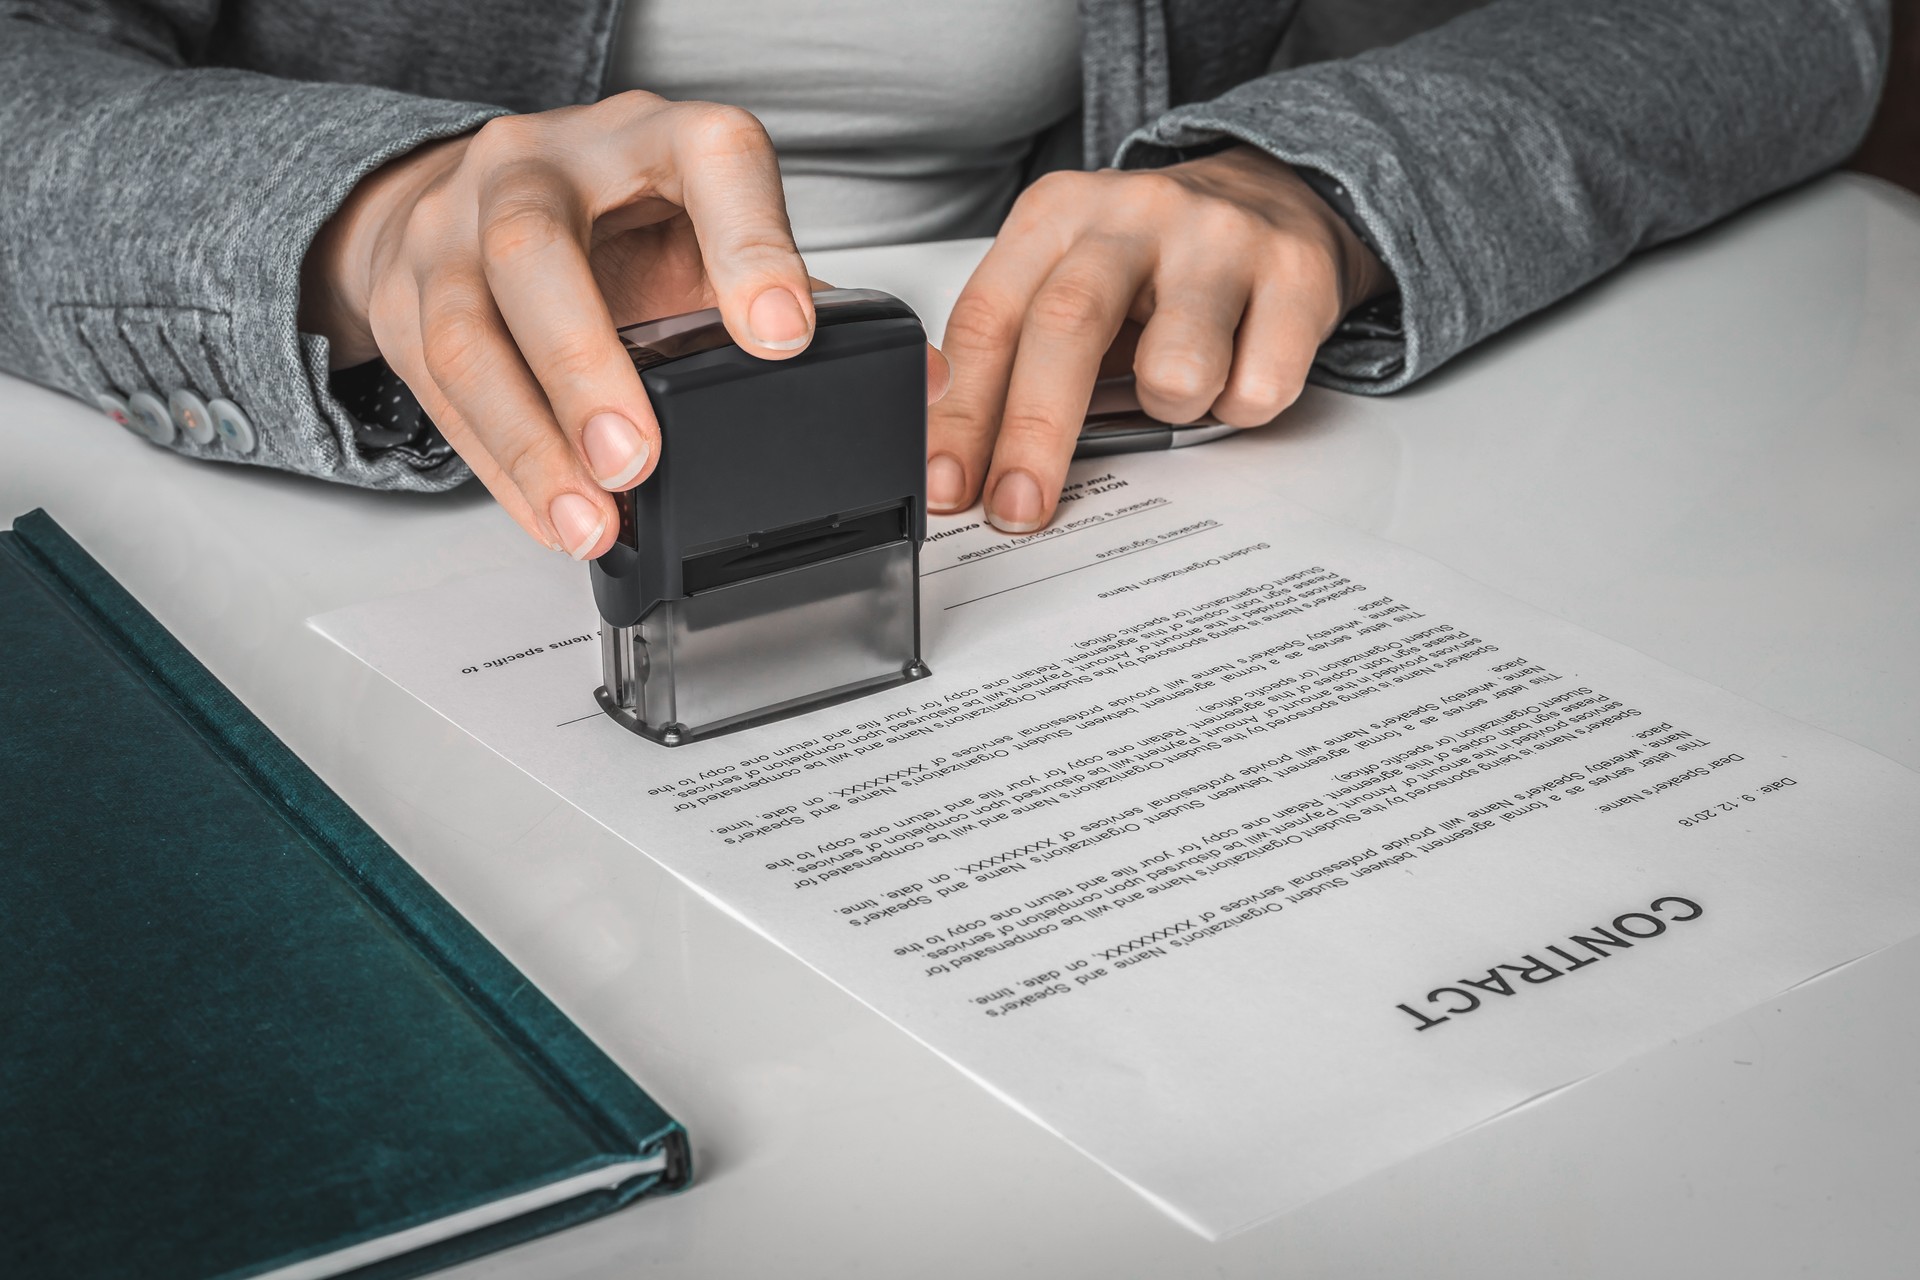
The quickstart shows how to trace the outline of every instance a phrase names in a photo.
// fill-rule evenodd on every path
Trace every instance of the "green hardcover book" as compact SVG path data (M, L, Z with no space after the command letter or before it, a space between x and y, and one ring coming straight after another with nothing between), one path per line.
M687 1182L684 1131L542 996L43 512L31 513L0 535L0 1277L94 1277L410 1277L572 1224Z

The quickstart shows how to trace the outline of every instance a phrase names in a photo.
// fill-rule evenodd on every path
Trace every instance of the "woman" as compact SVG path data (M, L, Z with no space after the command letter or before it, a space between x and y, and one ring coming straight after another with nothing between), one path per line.
M325 11L310 0L13 0L0 31L0 368L87 397L186 454L263 462L359 484L439 490L475 473L533 537L579 558L600 554L613 539L611 492L643 482L658 456L657 429L612 325L716 303L743 347L774 360L804 349L812 328L808 275L790 230L780 164L785 159L803 240L814 245L999 232L947 326L951 389L930 413L929 500L937 511L983 502L995 525L1018 533L1048 521L1096 375L1129 320L1141 326L1130 357L1143 407L1168 420L1270 421L1314 378L1351 391L1389 392L1625 258L1839 161L1867 127L1886 54L1886 6L1873 0L1425 0L992 0L919 5L863 0L343 0ZM396 372L440 433L393 416L412 403L379 377Z

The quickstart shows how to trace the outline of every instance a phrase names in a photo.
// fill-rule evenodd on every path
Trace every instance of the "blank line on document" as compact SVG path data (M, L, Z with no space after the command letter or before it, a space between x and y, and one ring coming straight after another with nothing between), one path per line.
M1030 545L1054 541L1087 529L1100 528L1122 519L1148 511L1161 509L1171 504L1165 498L1155 498L1129 510L1096 518L1086 518L1084 523L1077 523L1070 527L1056 527L1009 542L1003 543L971 558L924 572L921 576L925 577L1000 556Z
M1223 527L1216 522L1209 521L1202 527L1136 547L1072 568L945 606L943 612L1053 579L1113 561L1138 552L1159 547Z

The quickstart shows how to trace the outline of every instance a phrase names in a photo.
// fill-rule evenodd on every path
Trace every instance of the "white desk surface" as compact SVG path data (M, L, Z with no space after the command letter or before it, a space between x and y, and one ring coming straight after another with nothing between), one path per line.
M0 377L0 521L43 505L453 903L692 1131L699 1176L693 1190L456 1269L457 1277L1321 1277L1912 1276L1920 1240L1920 942L1893 948L1225 1243L1207 1245L811 971L753 934L303 625L311 614L543 555L477 489L435 498L380 494L176 457L145 444L82 404ZM1278 425L1219 445L1286 494L1338 520L1418 548L1479 579L1765 704L1920 767L1920 202L1862 178L1830 178L1636 265L1394 398L1372 400L1313 392ZM980 249L964 244L816 255L818 275L899 292L937 320Z

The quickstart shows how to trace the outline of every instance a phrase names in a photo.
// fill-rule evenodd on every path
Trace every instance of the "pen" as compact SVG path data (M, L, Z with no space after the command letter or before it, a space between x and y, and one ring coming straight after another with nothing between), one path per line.
M1131 373L1097 380L1092 393L1074 455L1078 458L1186 447L1235 434L1238 429L1207 417L1189 424L1172 424L1156 419L1141 409Z
M1082 428L1074 454L1077 459L1114 454L1186 447L1234 434L1240 429L1207 419L1191 424L1167 424L1142 413L1089 419Z

